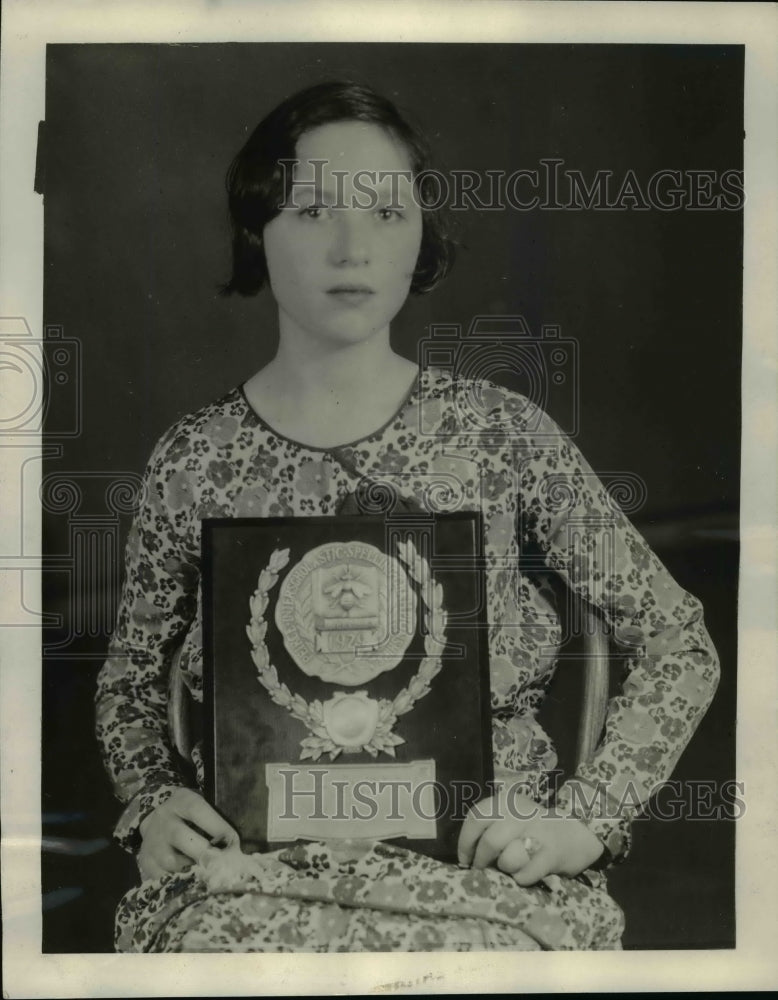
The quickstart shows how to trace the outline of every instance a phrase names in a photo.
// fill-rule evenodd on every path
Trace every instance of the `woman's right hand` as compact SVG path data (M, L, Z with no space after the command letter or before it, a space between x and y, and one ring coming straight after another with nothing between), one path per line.
M224 820L202 796L189 788L178 788L160 805L144 818L139 828L142 842L137 858L138 866L143 879L157 878L167 873L180 871L199 861L203 854L214 847L224 847L236 844L239 839L237 832Z

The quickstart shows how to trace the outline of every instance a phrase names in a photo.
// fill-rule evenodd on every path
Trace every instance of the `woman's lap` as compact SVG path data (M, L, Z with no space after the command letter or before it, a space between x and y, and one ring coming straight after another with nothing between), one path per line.
M266 855L245 856L237 852L214 852L200 865L179 874L145 882L126 894L117 910L116 945L120 952L308 952L618 949L623 926L623 913L608 894L604 876L589 871L576 879L556 878L547 884L522 889L508 876L494 869L479 871L463 869L384 843L333 844L305 843Z

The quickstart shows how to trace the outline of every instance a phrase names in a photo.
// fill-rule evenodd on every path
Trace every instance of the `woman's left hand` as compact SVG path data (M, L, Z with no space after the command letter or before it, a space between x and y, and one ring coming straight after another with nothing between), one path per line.
M471 809L461 828L458 845L459 865L480 869L493 865L514 878L518 885L528 886L551 874L575 876L594 864L604 851L603 845L585 825L577 819L557 816L525 795L502 794L481 801Z

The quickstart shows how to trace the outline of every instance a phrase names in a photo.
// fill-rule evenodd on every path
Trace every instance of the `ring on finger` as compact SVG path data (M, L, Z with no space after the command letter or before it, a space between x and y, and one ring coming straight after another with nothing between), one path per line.
M497 867L502 871L508 874L512 875L529 863L530 857L525 848L521 838L517 838L509 843L501 853L496 862Z
M531 860L541 847L539 843L534 837L528 836L521 841L522 846Z

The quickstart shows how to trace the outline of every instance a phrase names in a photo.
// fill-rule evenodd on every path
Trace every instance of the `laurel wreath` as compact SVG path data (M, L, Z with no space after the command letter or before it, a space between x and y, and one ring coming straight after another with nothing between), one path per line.
M391 700L379 700L378 722L369 741L350 749L355 752L363 750L375 758L380 751L395 758L395 747L406 741L392 731L399 717L409 712L417 702L429 692L431 682L441 669L447 619L447 614L443 607L443 586L435 581L427 563L417 552L411 541L397 542L397 551L410 576L419 586L423 610L424 645L425 655L417 672L407 685ZM289 549L277 549L272 553L267 567L260 572L257 587L250 600L251 619L246 631L252 648L251 655L257 670L259 682L269 694L273 702L284 708L313 734L301 741L302 751L300 759L317 760L326 752L332 761L345 749L332 740L325 728L323 706L318 699L309 703L279 680L276 668L271 664L265 640L268 624L265 617L269 603L269 593L276 586L280 573L290 561Z

